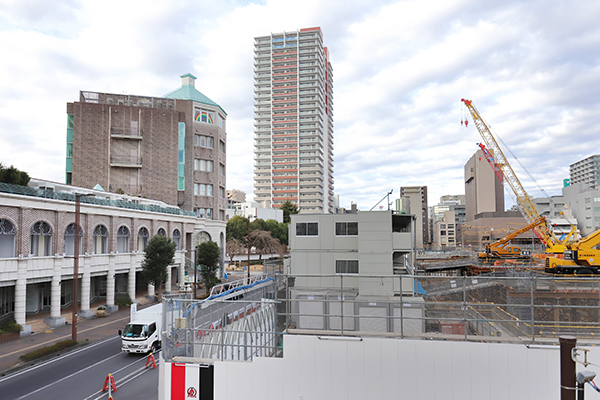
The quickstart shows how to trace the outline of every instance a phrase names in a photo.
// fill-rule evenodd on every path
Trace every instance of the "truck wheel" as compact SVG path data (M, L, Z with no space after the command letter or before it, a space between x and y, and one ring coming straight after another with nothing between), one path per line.
M157 350L157 346L156 342L152 344L150 351L151 353L155 353Z

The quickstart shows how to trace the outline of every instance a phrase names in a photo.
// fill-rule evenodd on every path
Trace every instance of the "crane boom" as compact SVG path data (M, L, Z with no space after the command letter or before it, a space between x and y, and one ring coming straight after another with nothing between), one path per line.
M515 195L521 211L528 224L532 224L541 217L530 197L521 183L501 149L488 126L483 120L471 100L461 99L468 109L472 116L473 121L483 140L487 149L495 161L495 164L501 169L505 181L508 182ZM534 227L533 230L536 235L544 244L549 252L558 253L562 253L566 248L558 239L545 223Z

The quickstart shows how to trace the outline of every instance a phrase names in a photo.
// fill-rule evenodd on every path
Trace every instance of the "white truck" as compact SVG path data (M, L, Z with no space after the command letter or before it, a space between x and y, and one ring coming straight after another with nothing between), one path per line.
M159 349L161 345L162 325L162 304L158 304L138 311L136 303L131 306L131 314L130 321L125 327L121 335L122 341L122 351L128 353L143 353L154 352Z

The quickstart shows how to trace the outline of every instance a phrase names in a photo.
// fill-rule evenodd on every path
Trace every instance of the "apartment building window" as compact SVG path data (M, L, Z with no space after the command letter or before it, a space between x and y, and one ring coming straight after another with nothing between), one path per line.
M219 165L219 173L220 175L225 176L225 165L221 163Z
M585 202L586 204L591 202L591 198L585 198Z
M195 112L195 117L194 119L196 122L200 122L208 124L214 124L214 113L210 111L201 109L196 109Z
M300 223L296 223L296 236L318 236L318 223L312 222L304 222Z
M221 140L219 142L219 148L220 152L225 153L225 142Z
M336 264L335 269L336 274L358 274L359 272L359 261L357 260L336 260Z
M358 223L356 222L336 222L336 236L357 236L358 234Z
M213 185L209 184L194 184L194 195L199 196L212 196L213 194Z
M194 169L197 170L205 172L213 172L213 166L214 164L212 160L196 159L194 161Z
M198 218L212 219L212 209L208 208L194 208L194 212Z
M223 187L219 187L219 197L221 198L225 198L225 188Z
M194 135L194 145L197 147L213 149L214 147L214 138L210 136L200 135Z

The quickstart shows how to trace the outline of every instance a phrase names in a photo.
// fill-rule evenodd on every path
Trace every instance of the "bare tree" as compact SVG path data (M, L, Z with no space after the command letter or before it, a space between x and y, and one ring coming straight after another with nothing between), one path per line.
M259 230L253 230L248 236L249 244L254 248L256 253L259 254L259 261L262 261L263 254L285 254L285 251L279 240L272 237L270 232Z
M245 246L243 244L240 240L233 238L231 238L226 240L226 250L228 255L230 259L230 264L233 263L233 258L237 255L243 254L245 250Z

